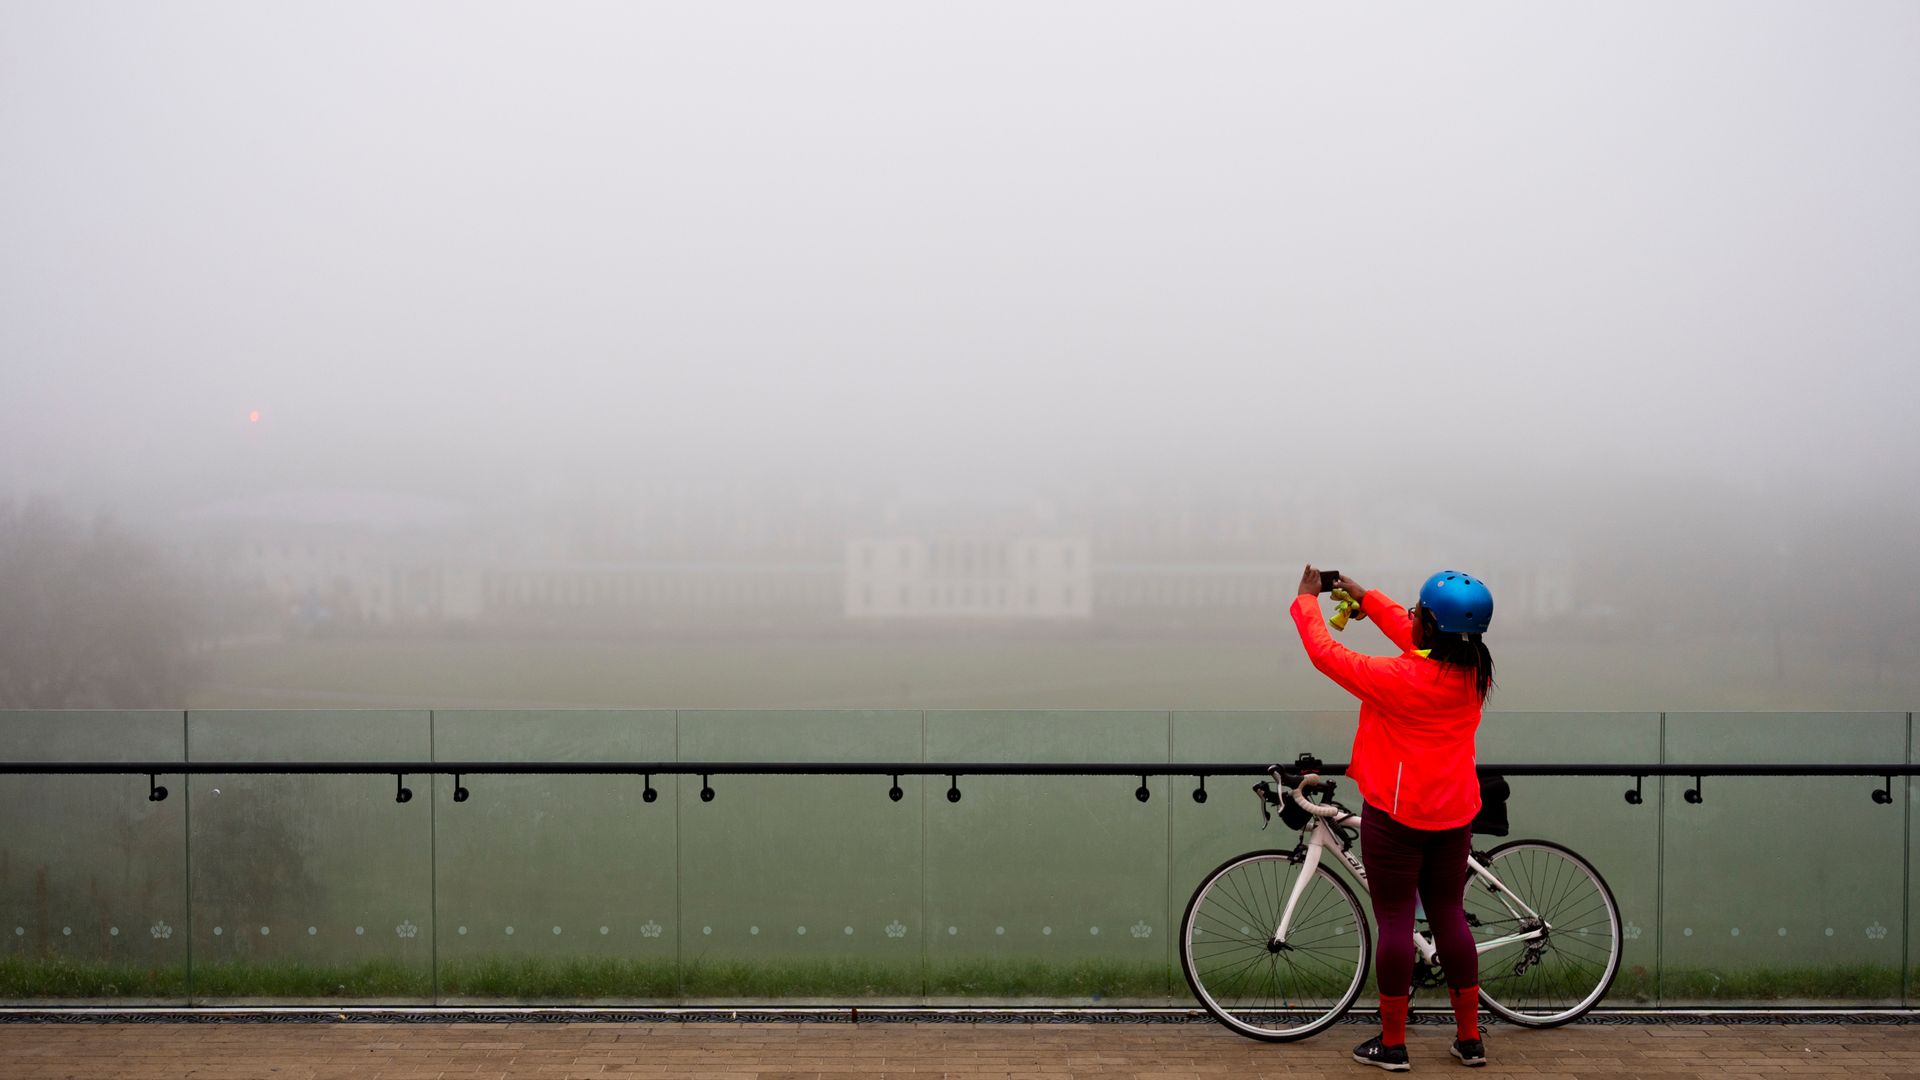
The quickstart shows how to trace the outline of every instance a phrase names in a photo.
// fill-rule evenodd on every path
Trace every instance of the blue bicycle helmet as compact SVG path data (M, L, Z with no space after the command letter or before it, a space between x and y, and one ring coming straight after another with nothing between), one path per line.
M1439 631L1447 633L1485 633L1489 627L1493 611L1493 600L1490 591L1483 582L1460 571L1446 570L1435 574L1424 583L1419 594L1419 604L1432 613Z

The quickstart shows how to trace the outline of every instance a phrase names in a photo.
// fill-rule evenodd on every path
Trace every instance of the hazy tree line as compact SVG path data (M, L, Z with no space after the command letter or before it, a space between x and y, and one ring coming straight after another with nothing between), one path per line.
M178 706L184 699L197 665L193 646L204 623L202 593L158 546L103 516L84 522L47 498L0 502L0 708L58 708Z

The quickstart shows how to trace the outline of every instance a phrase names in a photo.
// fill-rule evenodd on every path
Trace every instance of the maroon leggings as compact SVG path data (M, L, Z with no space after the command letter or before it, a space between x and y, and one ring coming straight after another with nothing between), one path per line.
M1364 808L1361 832L1361 851L1378 934L1376 981L1383 997L1409 995L1415 955L1413 940L1417 894L1435 942L1448 986L1458 990L1478 985L1477 953L1463 907L1471 840L1470 826L1435 831L1415 829L1392 819L1387 812L1369 803Z

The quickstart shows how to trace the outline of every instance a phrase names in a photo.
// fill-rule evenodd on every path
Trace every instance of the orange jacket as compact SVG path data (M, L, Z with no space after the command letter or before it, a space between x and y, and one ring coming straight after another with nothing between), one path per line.
M1468 825L1481 807L1473 742L1482 712L1472 676L1412 651L1412 624L1404 608L1376 589L1362 596L1362 609L1403 652L1397 657L1371 657L1333 642L1316 596L1300 595L1290 609L1313 666L1360 699L1359 721L1348 773L1368 803L1387 812L1396 822L1429 831Z

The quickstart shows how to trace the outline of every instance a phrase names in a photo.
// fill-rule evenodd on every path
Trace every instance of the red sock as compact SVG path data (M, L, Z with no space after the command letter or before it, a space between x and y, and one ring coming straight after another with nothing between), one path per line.
M1406 1028L1410 996L1389 996L1381 995L1380 1000L1380 1012L1383 1032L1381 1038L1382 1044L1386 1046L1403 1046L1406 1041Z
M1460 1040L1470 1041L1479 1039L1480 1035L1477 1023L1478 994L1480 989L1476 986L1464 988L1450 988L1449 993L1453 1011L1456 1020L1457 1036Z

